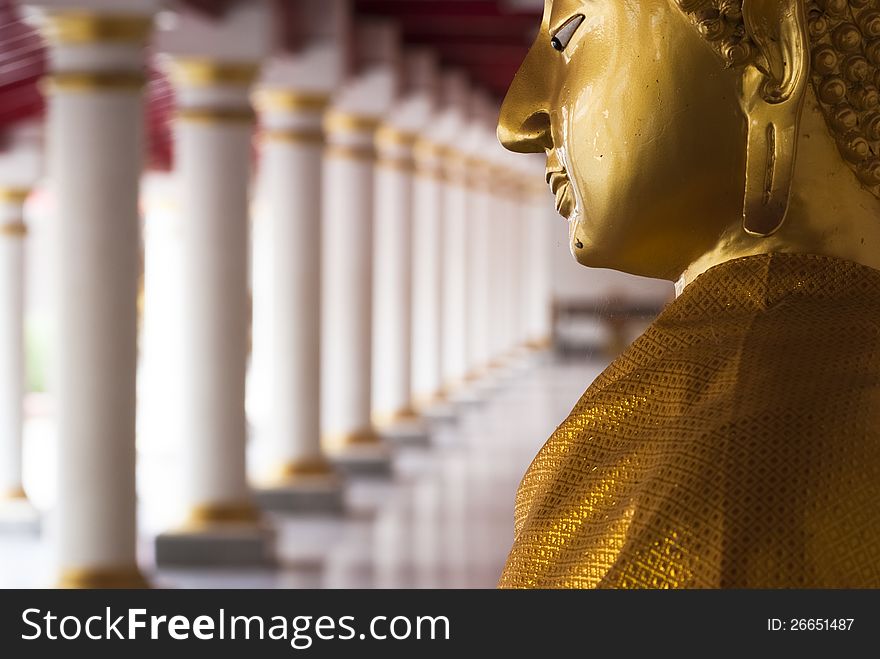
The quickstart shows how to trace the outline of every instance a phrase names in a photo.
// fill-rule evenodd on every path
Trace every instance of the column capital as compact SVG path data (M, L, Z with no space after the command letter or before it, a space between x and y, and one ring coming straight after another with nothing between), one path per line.
M256 79L259 69L259 64L254 61L225 61L221 59L193 56L172 56L169 60L169 70L173 84L179 87L209 88L214 87L250 87Z
M120 44L145 45L152 30L153 18L151 14L117 13L102 12L80 9L70 9L50 12L44 15L42 31L48 42L53 45L73 46L91 44Z
M346 111L338 109L332 109L324 115L323 127L328 139L327 156L359 160L374 160L376 153L374 143L374 136L381 123L381 119L377 116Z
M375 134L375 145L377 152L377 165L388 167L406 172L413 172L415 168L414 153L414 148L418 140L418 134L390 124L386 123L379 126Z
M303 91L291 88L271 87L265 86L253 94L253 103L261 112L276 113L322 112L328 107L330 100L330 93L314 91Z
M34 17L49 47L50 70L44 79L44 92L87 92L111 90L139 92L147 80L144 70L144 50L152 31L154 6L149 2L131 3L122 2L112 7L83 0L72 6L44 0L35 4Z
M262 136L266 140L292 143L321 144L325 141L321 122L322 116L330 101L330 93L275 86L263 86L252 95L252 103L261 114L263 127Z
M441 146L429 139L422 137L416 141L413 150L416 174L425 177L440 180L444 179L444 173L441 167Z
M226 60L212 57L184 55L166 57L166 67L177 93L177 120L207 123L252 123L255 117L249 98L250 89L259 74L259 65L256 61L236 60Z
M257 71L255 66L265 58L270 48L272 25L269 3L263 1L233 2L220 18L212 18L183 4L177 8L172 20L162 22L154 38L155 50L176 62L183 62L184 83L202 86L209 85L250 85Z
M330 134L334 134L367 133L371 135L378 129L381 124L381 118L370 114L362 114L339 110L332 110L325 115L323 123L325 130Z

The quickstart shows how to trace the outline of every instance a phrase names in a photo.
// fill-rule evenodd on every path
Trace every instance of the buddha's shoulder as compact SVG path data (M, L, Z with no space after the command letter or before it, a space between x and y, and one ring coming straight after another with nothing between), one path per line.
M574 412L628 397L634 401L646 400L661 405L674 405L677 415L701 412L695 408L705 396L716 414L719 408L770 395L777 405L802 405L811 397L845 396L854 390L877 387L880 382L880 273L876 280L860 279L850 282L851 288L836 290L834 294L767 294L760 300L752 300L749 293L734 295L730 304L719 304L717 290L710 305L694 294L682 305L666 310L629 348L604 371L579 402Z
M696 558L686 568L696 575L690 583L738 585L880 585L880 437L880 314L874 296L842 293L838 298L807 297L790 303L739 307L728 313L661 318L598 378L539 452L523 480L517 502L518 545L550 546L561 528L566 532L574 565L593 568L599 549L625 537L627 546L600 572L620 575L674 540L676 551Z
M631 582L649 556L662 555L670 546L690 585L771 586L834 586L880 585L880 395L863 387L826 387L809 396L792 383L793 393L760 385L746 397L732 390L725 395L690 401L683 392L656 390L654 400L610 396L608 389L598 398L587 395L541 449L524 477L517 499L517 545L549 547L563 528L570 548L572 564L609 575L598 583L622 584ZM620 546L599 571L600 547Z

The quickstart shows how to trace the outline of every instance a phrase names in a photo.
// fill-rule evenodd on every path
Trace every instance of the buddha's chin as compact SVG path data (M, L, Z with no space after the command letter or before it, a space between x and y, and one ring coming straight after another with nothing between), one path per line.
M602 251L598 249L595 240L590 234L590 227L586 225L586 219L581 211L576 209L569 218L569 249L575 261L580 265L592 268L599 268L612 267L604 260Z

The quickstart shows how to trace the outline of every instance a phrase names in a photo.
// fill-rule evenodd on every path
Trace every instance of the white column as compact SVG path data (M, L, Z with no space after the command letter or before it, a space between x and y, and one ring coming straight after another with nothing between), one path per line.
M264 89L257 95L262 118L261 160L262 194L272 237L271 300L273 311L272 344L272 411L270 433L272 471L265 486L292 485L303 478L330 474L332 470L321 448L320 410L321 218L321 167L324 139L321 123L322 113L329 100L328 95L274 87Z
M469 276L467 290L468 318L469 376L474 379L483 375L491 360L491 298L494 293L491 283L491 251L496 248L493 242L492 214L494 210L490 193L488 165L480 156L468 160L468 236L467 251Z
M507 173L507 203L508 209L506 235L507 244L505 264L506 276L505 298L507 326L505 334L507 355L512 358L525 343L524 332L526 313L524 292L526 285L525 232L527 213L527 207L524 201L521 178L516 170L511 168Z
M174 61L172 70L178 106L175 122L175 161L182 217L182 291L184 302L180 328L187 362L183 373L184 455L189 526L257 522L258 516L247 485L245 463L246 424L245 411L245 380L250 312L248 282L249 218L248 197L253 117L247 91L257 72L254 63L181 58Z
M373 355L376 366L373 370L373 405L372 418L377 427L392 427L402 421L413 421L416 417L411 397L412 307L412 260L414 184L413 179L413 151L416 135L387 125L377 132L378 159L376 163L374 260Z
M512 348L517 353L529 346L530 307L533 283L530 279L534 273L534 265L532 261L532 250L528 240L530 231L531 205L530 183L519 166L512 171L513 201L516 207L516 223L512 237L513 244L512 248L518 263L514 277L515 285L511 302L513 311L513 335Z
M144 45L152 24L146 15L124 14L130 7L120 6L117 13L105 15L75 11L49 14L46 33L51 45L52 72L48 78L49 170L57 213L59 253L59 408L58 558L60 565L60 585L71 587L128 587L145 585L136 563L135 478L136 301L139 257L138 190L142 161Z
M543 349L549 347L551 339L550 249L549 238L548 208L552 209L552 198L541 183L540 175L533 179L539 183L530 182L525 189L527 219L525 221L526 226L524 239L525 243L527 263L526 290L526 340L532 349Z
M338 452L360 445L376 444L379 440L371 422L371 397L373 197L374 133L380 122L376 116L356 115L330 111L324 123L328 142L324 156L323 194L322 333L322 426L324 446L330 451Z
M322 121L335 91L342 86L349 60L350 8L345 0L298 0L295 4L296 22L290 22L290 11L281 12L278 19L286 21L282 41L262 66L260 88L255 98L261 114L259 188L261 232L254 244L254 267L263 269L265 281L254 280L254 350L250 376L252 384L268 383L263 393L252 387L249 392L252 406L258 402L267 409L267 428L252 455L259 461L258 503L265 509L288 511L339 511L343 506L343 480L329 461L321 443L321 332L323 203L322 198L323 158L325 142Z
M443 237L441 242L443 251L442 270L442 365L443 387L446 392L453 392L462 385L468 373L467 352L467 288L469 279L468 266L468 192L465 179L466 172L464 155L455 148L447 147L441 151L444 171L442 214Z
M415 394L415 371L423 369L416 361L425 359L418 344L424 329L419 326L421 295L420 249L423 237L418 233L419 209L425 202L423 183L416 173L416 143L430 121L436 100L437 64L434 54L422 48L405 52L401 76L403 92L394 104L376 138L378 155L376 181L374 268L373 419L384 435L408 443L424 443L430 440L428 427L422 421ZM431 396L439 385L435 382L431 386Z
M441 397L446 398L463 384L467 374L467 300L466 288L468 283L467 264L467 227L468 197L465 182L465 171L467 141L465 135L467 127L465 114L470 96L467 80L462 72L453 70L440 75L439 87L440 109L424 134L425 141L435 146L440 201L439 228L439 318Z
M420 141L414 151L416 166L414 181L413 226L411 245L413 264L413 281L412 302L413 308L412 345L412 384L413 400L420 410L437 403L442 390L441 365L441 330L440 326L442 233L441 228L442 205L440 164L438 149L428 141Z
M516 342L514 301L519 280L519 256L517 234L520 230L520 211L516 198L517 194L509 168L495 167L492 179L492 192L494 203L492 223L495 241L491 256L492 268L493 349L494 363L502 366L512 355Z
M496 116L488 96L481 90L475 90L471 96L470 103L471 116L464 139L467 153L465 182L467 190L466 256L467 264L466 304L467 336L466 340L468 380L473 382L481 378L489 368L491 357L491 307L493 292L491 281L492 274L490 257L495 233L492 226L493 205L491 195L491 166L487 158L497 147L498 143L494 129Z
M24 293L24 241L28 231L23 220L23 204L30 190L24 188L0 188L0 501L25 500L26 496L22 484L22 438L24 379L24 339L23 335Z
M387 21L362 20L357 24L353 41L354 74L334 94L331 108L324 118L327 145L324 153L322 264L322 440L326 449L334 453L339 464L349 470L387 471L391 466L388 448L374 428L371 417L372 392L373 254L374 245L375 135L383 117L388 115L397 92L399 64L399 41L395 26Z

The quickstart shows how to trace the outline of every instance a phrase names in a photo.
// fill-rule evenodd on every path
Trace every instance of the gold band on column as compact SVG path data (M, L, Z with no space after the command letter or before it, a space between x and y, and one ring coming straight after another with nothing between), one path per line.
M504 167L493 167L491 177L493 190L496 190L499 194L507 196L520 196L523 188L519 185L520 179L514 171Z
M526 348L533 351L541 351L549 349L553 346L553 342L551 337L545 337L540 339L533 339L529 340L526 344Z
M27 500L27 494L21 486L18 486L4 491L0 491L0 501L18 501Z
M63 12L49 14L44 29L44 34L48 41L61 45L75 45L101 43L142 44L146 42L152 30L153 20L151 16L145 16L129 14L104 14L74 11L62 11Z
M356 145L334 144L328 144L324 152L327 157L352 160L365 161L373 161L376 155L375 150L371 145Z
M337 111L330 111L325 115L323 124L324 128L327 133L374 133L379 127L381 123L380 119L372 116L351 114Z
M448 147L440 147L439 152L441 160L441 170L445 176L446 180L456 184L467 185L467 168L468 158L458 150Z
M427 160L432 162L437 160L440 155L440 147L433 142L423 139L419 139L413 144L414 157L418 160Z
M416 161L414 165L414 174L420 177L441 180L443 179L442 173L439 168L440 167L429 166L422 162Z
M356 446L372 445L381 443L381 439L374 429L371 427L356 431L341 433L333 433L325 435L322 439L322 444L326 447L334 449Z
M62 568L56 587L64 589L142 589L149 588L149 584L139 569L135 565L130 567L108 568Z
M254 62L230 62L200 58L174 58L171 63L170 72L173 81L176 85L198 87L225 86L241 86L246 87L254 83L260 67Z
M424 410L444 403L448 400L446 391L442 389L431 395L417 397L414 401L414 406L417 411Z
M468 187L476 190L488 188L491 180L490 174L491 172L491 165L481 158L477 157L471 157L466 159L465 163L467 183ZM549 187L545 185L544 188Z
M191 507L183 526L184 530L198 530L208 526L220 524L254 524L260 522L260 512L249 502L202 504Z
M250 108L208 108L187 107L178 109L175 116L178 120L190 122L209 123L253 123L255 120L255 112Z
M410 422L420 419L418 412L411 406L407 406L399 410L389 413L377 412L372 415L372 420L375 426L382 428L395 425L399 423Z
M0 224L0 235L10 237L22 238L26 236L28 232L27 226L22 222Z
M385 146L392 147L400 147L413 148L419 139L417 134L403 130L387 124L383 124L376 129L375 140L376 146L380 148Z
M465 381L468 383L472 383L477 382L481 380L487 376L489 369L487 365L475 367L470 371L469 371L465 377Z
M21 187L0 187L0 203L18 204L19 205L24 203L28 197L31 191L29 188Z
M437 156L449 165L462 166L466 164L468 157L456 148L445 145L436 145L435 148Z
M417 134L403 130L388 124L382 124L376 131L374 138L374 144L378 154L376 165L408 173L414 173L416 169L413 150L418 138Z
M146 78L143 72L129 71L56 71L44 77L41 82L45 93L52 93L57 91L76 92L105 91L141 91L146 82Z
M491 370L496 370L503 369L507 367L509 363L509 356L505 355L503 356L498 356L494 358L489 362L488 367Z
M334 469L328 461L322 458L315 458L304 460L295 460L284 463L275 468L270 474L267 480L268 484L287 484L302 479L331 476L335 474Z
M442 150L440 146L434 143L424 139L417 139L413 146L413 153L415 164L414 170L416 175L441 181L445 179L445 175L440 160Z
M262 112L284 112L288 113L301 112L323 112L329 103L331 97L327 94L315 92L300 92L292 90L276 88L263 88L253 94L253 104Z
M378 167L382 167L399 171L406 173L412 174L416 172L415 162L411 158L401 157L390 157L379 155L376 160L376 164Z
M318 145L324 144L325 140L323 132L319 129L291 129L266 129L261 132L260 137L266 141Z

